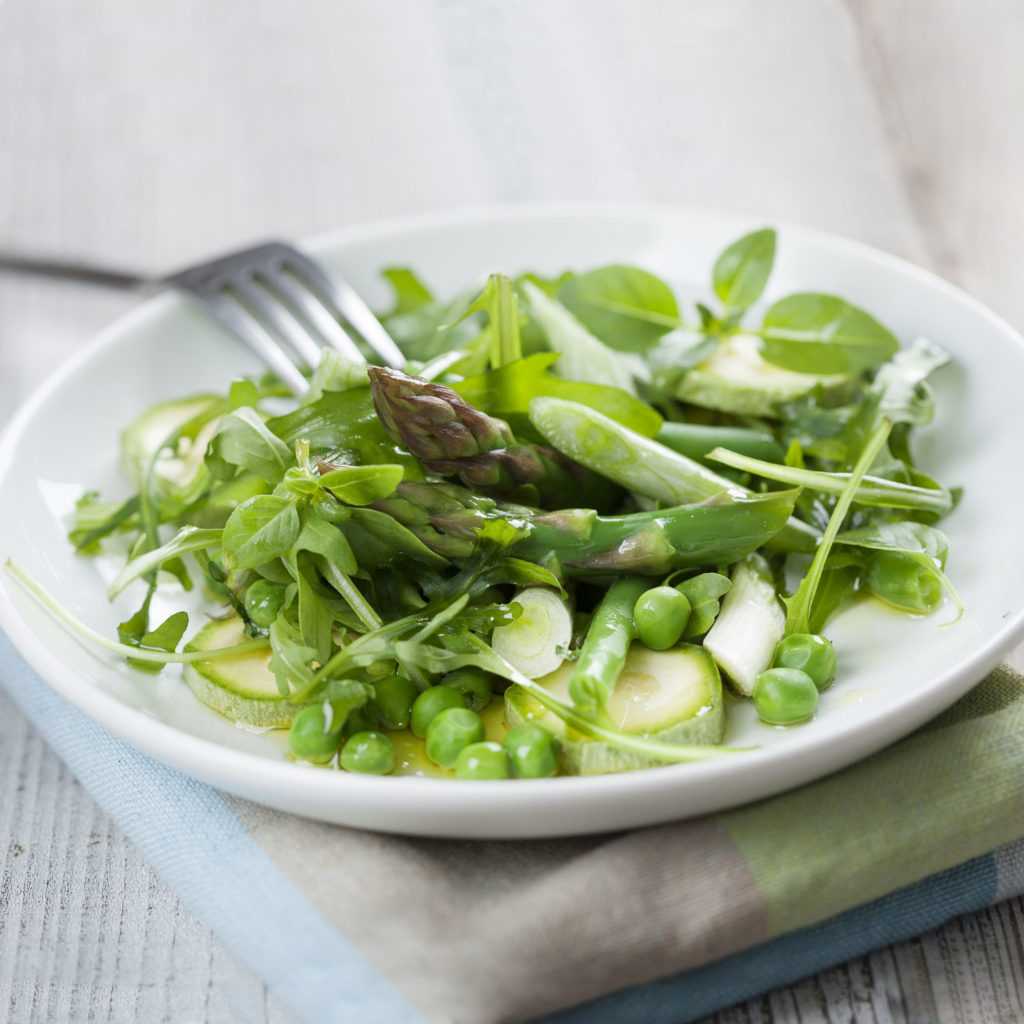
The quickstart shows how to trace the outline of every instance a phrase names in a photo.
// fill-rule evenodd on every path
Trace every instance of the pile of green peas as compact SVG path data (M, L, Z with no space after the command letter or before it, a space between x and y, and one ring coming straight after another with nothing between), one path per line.
M445 675L438 684L421 691L411 679L396 673L376 680L374 696L367 706L348 712L325 701L307 706L296 714L289 731L289 746L294 757L326 765L337 754L341 767L348 771L384 775L395 769L395 748L384 731L409 730L425 742L426 755L441 767L452 769L458 779L544 778L556 773L557 759L553 736L546 730L528 723L509 731L502 744L486 741L484 724L479 714L494 698L493 677L477 668L463 668Z
M771 667L758 675L753 692L753 701L759 717L768 724L779 725L795 724L811 717L817 708L820 692L826 689L835 677L837 661L833 646L827 638L818 634L791 634L783 639L776 648Z

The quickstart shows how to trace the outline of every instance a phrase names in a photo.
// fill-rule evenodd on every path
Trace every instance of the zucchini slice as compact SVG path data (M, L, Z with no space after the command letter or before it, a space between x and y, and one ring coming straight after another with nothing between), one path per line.
M778 404L802 397L819 385L823 387L825 401L838 404L855 392L858 379L856 375L822 375L798 373L769 364L759 355L760 339L751 335L736 335L724 339L708 358L687 372L676 387L675 397L696 405L739 415L773 417Z
M252 653L243 653L206 662L191 662L184 665L184 679L199 700L234 721L256 727L286 727L298 709L279 692L274 675L269 668L270 652L258 650ZM186 646L185 651L210 650L242 643L247 639L242 621L236 618L208 622Z
M697 645L684 644L667 651L655 652L636 642L631 645L624 667L605 708L613 724L622 731L682 745L716 744L722 741L725 728L722 687L718 669L708 653ZM529 696L520 686L512 685L505 693L505 718L509 729L528 721L548 729L555 737L563 770L570 774L595 774L643 768L661 763L655 759L618 748L607 742L582 737ZM569 703L568 686L573 664L567 663L538 682L555 696Z
M175 431L194 417L204 412L220 399L214 395L198 395L184 399L159 403L149 408L122 430L121 441L122 466L128 477L137 485L141 470L159 446ZM173 487L183 487L193 479L202 463L207 443L216 427L217 419L213 419L201 429L194 440L181 442L177 453L166 452L157 462L155 469L157 479Z

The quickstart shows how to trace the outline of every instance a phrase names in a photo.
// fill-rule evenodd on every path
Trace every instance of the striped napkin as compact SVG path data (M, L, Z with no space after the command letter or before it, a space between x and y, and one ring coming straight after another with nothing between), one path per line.
M80 780L188 904L303 1020L368 1024L495 1024L539 1019L549 1024L624 1022L680 1024L890 942L914 936L949 919L1024 891L1024 677L1004 666L948 711L913 735L843 772L775 798L705 818L621 834L549 841L448 841L378 835L303 820L232 798L152 761L95 725L41 683L0 634L0 680Z

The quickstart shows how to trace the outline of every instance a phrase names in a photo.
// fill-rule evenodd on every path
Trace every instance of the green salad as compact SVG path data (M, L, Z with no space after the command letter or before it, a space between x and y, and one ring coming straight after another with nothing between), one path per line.
M824 631L838 609L867 595L912 614L928 614L956 595L944 572L948 543L936 525L959 498L915 465L911 430L932 420L934 401L927 379L949 356L925 339L904 345L872 315L838 296L806 292L761 302L775 259L776 233L764 228L733 242L714 263L707 300L683 307L667 282L639 267L616 265L552 277L498 274L450 299L437 299L410 268L385 270L396 300L381 320L408 358L403 370L354 363L331 351L309 375L309 392L296 401L276 379L239 380L224 394L199 394L153 406L123 431L121 454L136 493L117 503L90 492L80 500L69 537L81 554L127 551L109 594L139 593L139 606L111 638L90 631L12 562L7 569L67 624L147 673L183 662L185 681L201 701L240 724L286 731L291 757L364 774L427 769L465 779L535 778L616 771L742 754L722 742L735 700L751 700L766 728L806 723L842 667ZM183 609L158 622L149 613L158 588L162 597L198 588L209 598L209 616L196 630Z

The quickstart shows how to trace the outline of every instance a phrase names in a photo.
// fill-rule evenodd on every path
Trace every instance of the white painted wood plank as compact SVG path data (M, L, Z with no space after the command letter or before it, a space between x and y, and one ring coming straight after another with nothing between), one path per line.
M334 225L426 208L524 198L630 198L731 207L838 230L934 265L1024 324L1017 278L1021 263L1021 8L1011 0L861 3L641 2L420 3L403 0L388 5L246 4L188 2L156 7L119 0L8 2L0 7L0 240L163 268L264 232L299 236ZM15 1020L285 1020L286 1014L159 880L4 699L0 699L0 1002ZM718 1015L718 1021L1020 1020L1023 906L1018 900ZM40 374L128 304L115 295L0 283L0 417Z

